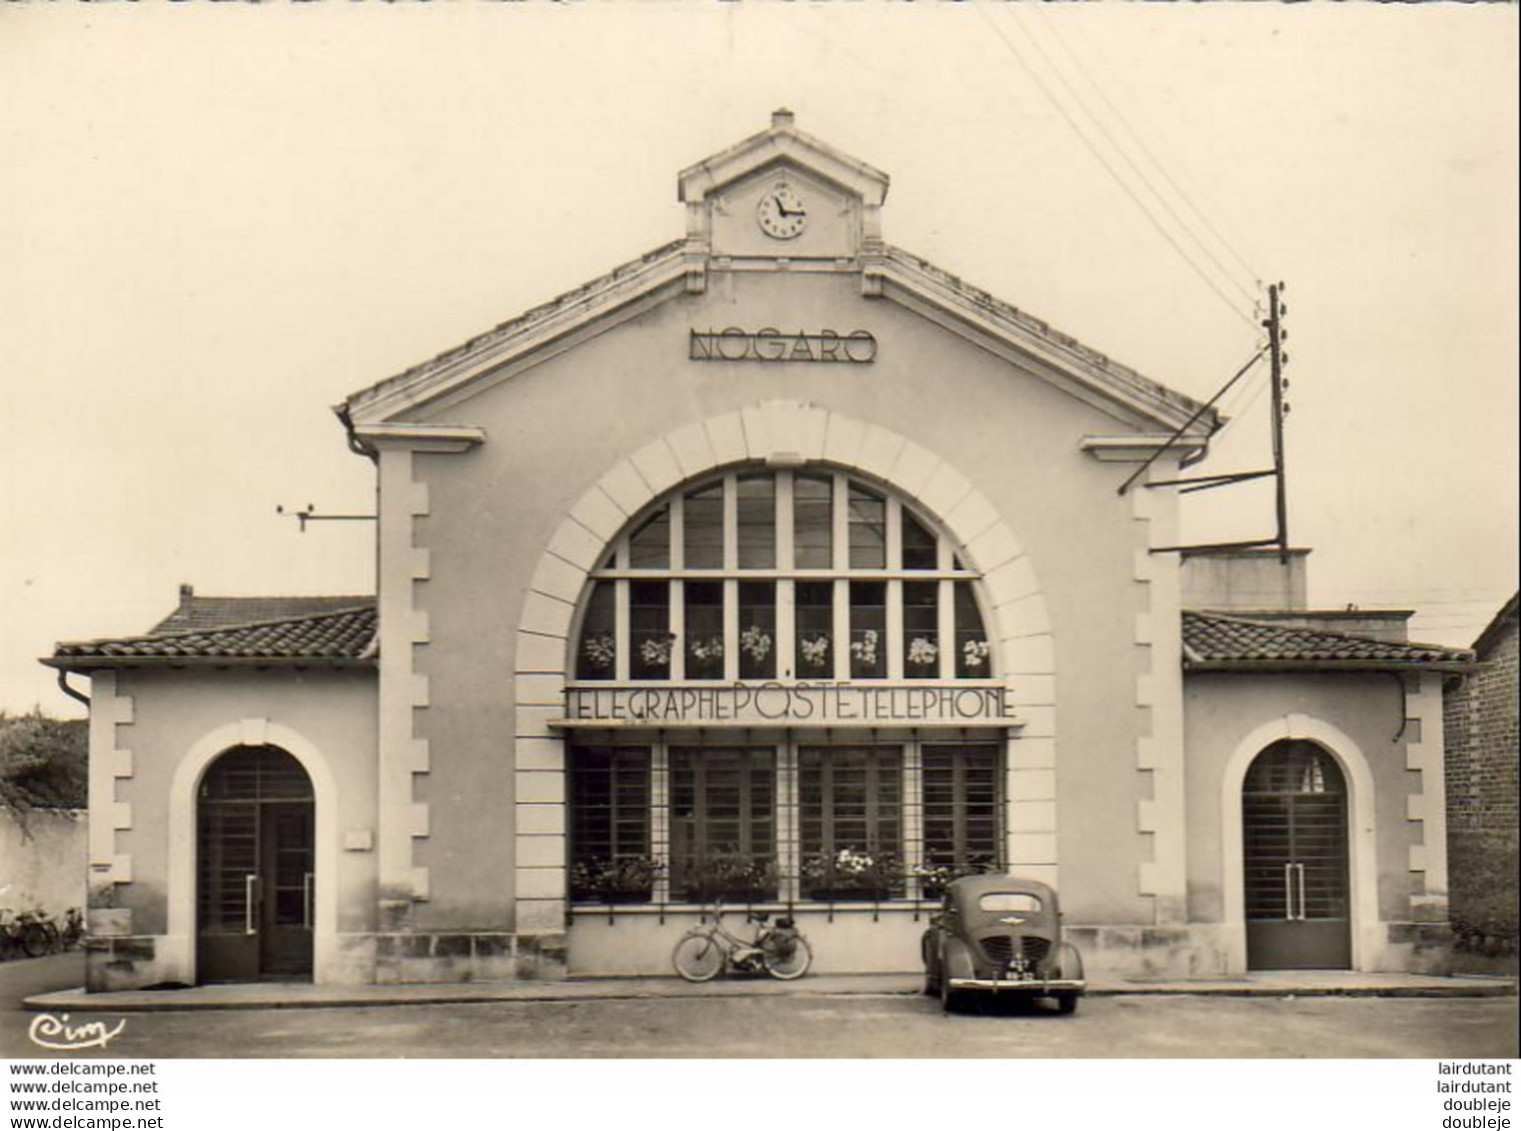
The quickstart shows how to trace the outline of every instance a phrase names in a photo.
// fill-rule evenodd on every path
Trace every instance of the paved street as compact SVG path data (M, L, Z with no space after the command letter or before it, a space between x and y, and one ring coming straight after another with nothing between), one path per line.
M127 1023L105 1056L392 1057L1078 1057L1514 1057L1519 1053L1516 998L1439 999L1321 997L1293 999L1186 996L1090 997L1073 1018L1004 1008L945 1018L937 1003L914 995L854 995L422 1005L364 1009L261 1009L233 1011L71 1015L71 1023L96 1020ZM79 984L80 959L72 955L0 967L0 1055L40 1056L25 1037L32 1015L14 1005L23 995Z

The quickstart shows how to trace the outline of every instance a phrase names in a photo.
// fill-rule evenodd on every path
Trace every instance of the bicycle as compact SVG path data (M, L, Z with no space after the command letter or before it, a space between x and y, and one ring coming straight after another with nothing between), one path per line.
M71 950L83 944L85 930L83 915L79 907L69 907L66 912L65 922L61 930L59 942L60 950Z
M13 916L9 908L0 908L0 945L8 958L20 952L29 957L41 957L53 949L53 937L36 912L25 911Z
M727 969L748 973L765 973L782 980L791 980L803 976L811 966L812 955L810 946L797 929L791 916L779 917L768 927L769 912L750 912L745 921L756 924L755 936L747 941L730 932L722 923L723 907L720 901L714 904L708 924L691 928L673 947L672 962L676 972L685 980L696 983L708 982Z

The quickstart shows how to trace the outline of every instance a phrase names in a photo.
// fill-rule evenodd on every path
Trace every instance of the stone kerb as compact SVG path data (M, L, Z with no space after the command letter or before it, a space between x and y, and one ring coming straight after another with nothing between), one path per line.
M562 711L569 638L581 593L607 546L637 513L685 481L723 467L753 460L784 467L819 461L863 473L924 504L962 548L967 565L981 573L991 609L998 661L1022 724L1019 737L1010 741L1007 784L1012 816L1008 845L1010 864L1055 881L1055 648L1045 600L1032 562L992 502L951 463L920 444L887 429L812 405L793 401L768 401L676 429L617 463L580 497L553 535L533 577L516 635L516 930L525 935L561 933L565 928L565 799L563 743L548 725Z

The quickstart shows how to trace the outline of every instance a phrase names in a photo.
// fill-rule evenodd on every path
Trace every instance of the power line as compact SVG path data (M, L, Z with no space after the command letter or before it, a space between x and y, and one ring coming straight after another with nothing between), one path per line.
M1255 280L1261 280L1261 274L1253 268L1231 242L1208 218L1184 189L1168 172L1166 166L1156 156L1122 113L1107 96L1102 87L1092 76L1079 57L1063 39L1056 26L1037 6L1036 10L1056 41L1073 61L1079 71L1143 153L1187 207L1216 239L1224 250Z
M1255 302L1257 297L1252 290L1241 285L1230 268L1226 267L1161 193L1110 132L1103 122L1084 101L1081 95L1065 77L1055 62L1028 28L1024 28L1025 36L1040 54L1059 81L1098 129L1105 139L1183 232L1213 264L1223 278L1237 289L1248 302ZM1247 267L1248 276L1257 280L1258 274ZM1053 27L1047 21L1046 25L1056 39ZM1088 82L1099 90L1090 77ZM1174 183L1173 188L1182 195ZM1074 57L1068 49L1069 58Z
M992 28L995 34L1030 76L1043 94L1095 158L1183 260L1235 315L1254 329L1258 328L1255 320L1235 305L1234 301L1199 267L1094 145L1025 57L1004 33L985 7L979 7L980 12Z

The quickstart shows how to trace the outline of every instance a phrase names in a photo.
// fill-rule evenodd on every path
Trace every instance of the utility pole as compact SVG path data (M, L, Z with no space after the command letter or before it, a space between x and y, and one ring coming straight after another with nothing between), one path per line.
M1280 302L1280 294L1286 287L1281 281L1268 287L1269 303L1269 314L1262 324L1268 331L1272 398L1272 447L1276 488L1277 543L1282 564L1288 560L1288 542L1285 463L1283 423L1290 407L1283 398L1288 384L1282 375L1289 359L1282 349L1282 343L1288 338L1280 320L1287 310Z

